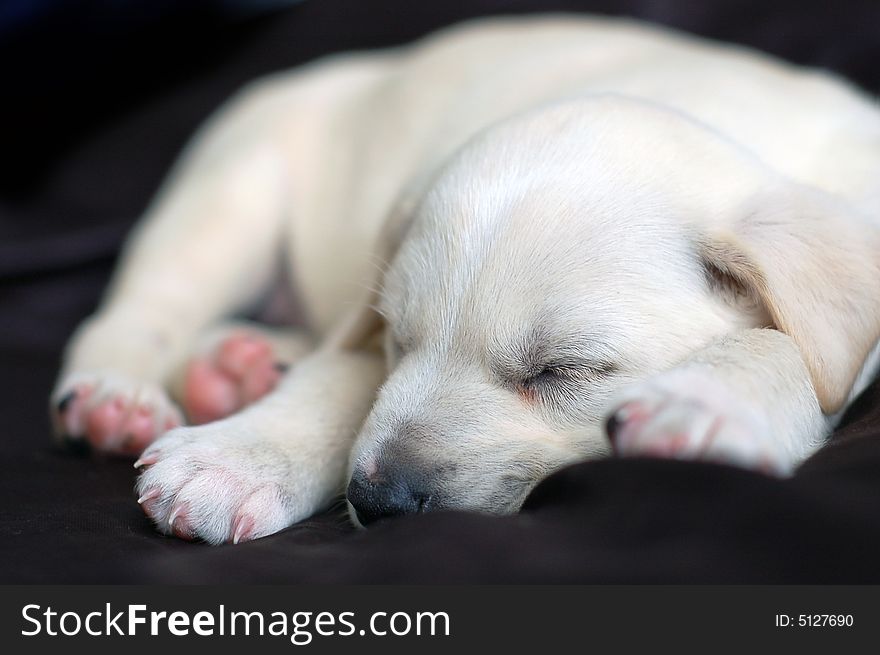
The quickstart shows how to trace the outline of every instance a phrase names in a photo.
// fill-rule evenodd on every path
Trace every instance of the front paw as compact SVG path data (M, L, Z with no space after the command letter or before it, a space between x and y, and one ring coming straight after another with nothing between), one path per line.
M773 475L784 476L790 474L794 464L793 459L774 438L768 422L749 402L734 395L721 383L705 372L685 369L667 372L626 389L618 399L607 419L606 428L615 453L624 456L642 456L711 461L739 466Z
M110 372L76 373L66 376L57 386L50 399L50 414L55 436L73 446L87 445L97 451L124 456L136 456L162 433L183 423L182 414L159 385L134 379Z
M241 423L225 420L202 426L178 428L165 435L146 450L135 465L145 467L136 484L139 504L161 533L191 540L199 539L212 544L243 542L274 533L309 515L307 494L296 492L297 472L292 470L287 453L279 446L261 441L242 431Z

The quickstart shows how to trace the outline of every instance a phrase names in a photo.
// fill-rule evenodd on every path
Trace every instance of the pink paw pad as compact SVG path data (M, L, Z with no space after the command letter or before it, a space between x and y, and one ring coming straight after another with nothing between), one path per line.
M122 430L123 424L127 419L129 412L129 407L123 399L118 397L99 404L90 411L86 420L86 435L88 440L93 446L103 449L115 449Z
M275 360L273 350L269 342L259 336L243 333L236 333L224 339L214 351L207 356L194 358L188 365L185 375L183 404L187 415L193 423L201 424L218 420L236 412L267 394L274 388L280 379L282 370Z
M676 458L694 446L694 437L684 431L672 430L650 433L650 439L645 439L644 430L647 424L663 410L666 405L648 406L634 401L624 405L608 418L606 425L606 431L614 452L618 455L633 451L645 456L665 458ZM713 424L711 434L717 427Z
M56 432L63 437L68 444L74 447L90 447L94 450L114 455L135 456L142 452L158 435L177 426L181 423L176 412L170 411L162 405L156 406L156 398L147 400L137 392L96 391L95 385L81 383L76 385L55 403L53 414Z
M163 420L161 427L157 427L153 407L131 402L122 396L110 396L95 403L91 402L93 391L89 386L78 386L59 400L55 408L57 421L69 444L74 445L90 446L96 450L117 455L130 456L140 454L160 433L180 425L176 418L168 417Z

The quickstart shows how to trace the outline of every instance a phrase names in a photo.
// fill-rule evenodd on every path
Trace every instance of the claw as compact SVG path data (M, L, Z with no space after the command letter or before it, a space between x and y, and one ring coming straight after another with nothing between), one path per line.
M137 503L141 505L145 503L158 497L161 492L159 488L151 488L138 498Z
M64 395L58 402L56 406L59 414L63 414L68 409L71 404L75 399L77 395L76 390L72 390Z
M177 518L182 514L183 508L176 504L173 508L168 520L169 528L173 530L174 528L174 523Z
M195 539L192 527L187 519L187 513L188 507L184 504L176 504L172 509L168 522L168 526L172 533L179 538L187 540Z
M158 461L159 455L158 453L154 452L155 453L143 454L134 462L133 467L136 469L154 464Z
M253 540L253 536L252 532L254 528L254 522L252 517L244 515L238 515L233 523L233 530L232 543L236 545L243 541Z

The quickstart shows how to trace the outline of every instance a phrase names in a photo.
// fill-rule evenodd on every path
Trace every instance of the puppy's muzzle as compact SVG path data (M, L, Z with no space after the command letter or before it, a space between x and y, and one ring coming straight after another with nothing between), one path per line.
M382 475L368 477L361 470L355 470L348 486L346 496L356 513L358 520L365 526L381 519L427 511L431 500L431 495L427 488L426 480L419 474L408 468L385 470Z

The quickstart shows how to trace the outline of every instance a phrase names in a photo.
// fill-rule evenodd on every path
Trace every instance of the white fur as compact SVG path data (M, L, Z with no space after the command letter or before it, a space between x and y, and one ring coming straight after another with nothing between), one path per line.
M201 132L132 238L107 300L73 340L54 399L62 397L77 377L109 371L158 395L203 333L268 287L275 266L288 260L311 326L326 344L296 367L276 391L240 414L207 426L177 428L147 450L159 459L137 481L140 492L159 489L154 518L164 532L175 506L186 507L194 535L215 543L234 539L237 516L252 516L251 537L271 533L326 507L354 469L377 475L398 457L432 472L432 506L513 512L538 480L565 463L610 452L602 422L619 408L640 403L643 421L623 425L618 449L623 455L656 454L682 434L687 444L676 456L707 458L785 473L820 445L841 410L874 369L862 367L880 332L878 221L880 217L880 110L834 75L797 69L744 49L719 45L626 21L567 17L483 20L446 30L407 49L336 57L257 83L234 100ZM345 348L368 349L378 310L384 316L387 375L372 355L351 353ZM554 372L537 387L526 381L546 365Z

